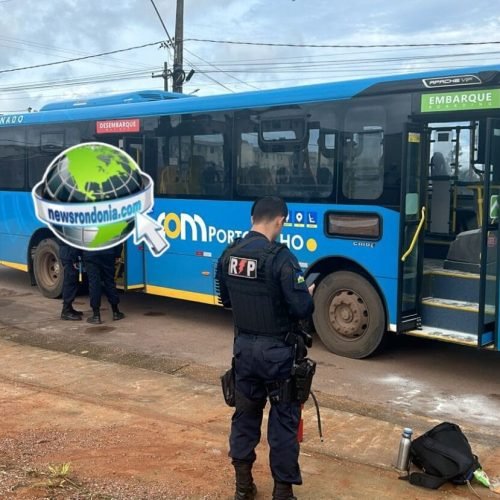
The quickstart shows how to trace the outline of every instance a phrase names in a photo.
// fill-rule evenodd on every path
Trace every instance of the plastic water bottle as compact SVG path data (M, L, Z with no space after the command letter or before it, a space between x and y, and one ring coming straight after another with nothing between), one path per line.
M411 428L405 428L403 431L400 442L398 455L396 463L396 469L403 471L407 471L409 466L409 457L411 441L412 434L413 432Z

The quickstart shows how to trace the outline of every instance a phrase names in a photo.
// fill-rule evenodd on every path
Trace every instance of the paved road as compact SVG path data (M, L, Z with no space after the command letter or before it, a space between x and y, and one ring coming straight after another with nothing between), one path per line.
M468 428L493 434L500 428L500 354L414 338L400 337L392 339L384 351L367 360L352 360L333 355L317 340L310 354L319 364L315 385L321 392L343 402L346 409L365 408L367 413L377 410L398 413L400 422L411 426L414 422L414 415L423 415L440 420L449 420L466 424ZM111 322L109 309L103 311L104 326L92 327L85 322L71 323L59 321L60 302L42 297L36 288L30 286L27 274L0 267L0 322L4 327L0 332L4 337L11 335L5 325L13 325L30 331L32 335L51 339L52 345L73 341L78 342L78 350L89 346L112 347L122 352L160 356L177 361L175 370L194 364L221 370L228 364L231 355L232 327L230 314L220 308L134 293L123 296L123 311L128 315L125 320L115 323ZM90 313L86 297L78 297L76 306Z

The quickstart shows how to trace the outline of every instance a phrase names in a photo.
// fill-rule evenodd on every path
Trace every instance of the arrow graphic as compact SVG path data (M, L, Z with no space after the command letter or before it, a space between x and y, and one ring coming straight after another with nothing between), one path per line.
M170 247L170 243L166 240L163 228L159 223L144 213L138 213L135 218L134 243L137 245L142 242L146 244L154 256L158 257Z

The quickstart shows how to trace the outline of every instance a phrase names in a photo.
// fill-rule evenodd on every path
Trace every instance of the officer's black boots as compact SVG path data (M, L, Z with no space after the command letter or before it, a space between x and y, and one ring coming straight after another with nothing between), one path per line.
M252 464L232 460L236 475L236 488L234 500L255 500L257 493L257 489L255 484L253 481L253 477L251 472L252 468Z
M275 500L297 500L293 493L293 489L292 484L280 482L275 480L272 499Z
M81 317L83 316L83 312L81 311L75 310L71 304L69 307L71 312L74 314L79 315Z
M63 320L74 321L78 321L82 319L82 313L77 311L73 309L72 305L64 303L63 308L61 314L61 319Z
M88 318L87 317L87 322L91 324L100 324L102 323L100 315L100 310L98 309L94 309L93 311L93 315Z
M124 313L120 312L117 305L113 305L112 307L113 313L113 320L115 321L123 319L125 317Z

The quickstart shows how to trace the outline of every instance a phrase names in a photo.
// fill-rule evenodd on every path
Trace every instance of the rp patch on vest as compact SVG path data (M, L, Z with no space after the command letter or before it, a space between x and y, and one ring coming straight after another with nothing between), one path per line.
M257 279L257 260L253 259L244 258L231 256L229 262L229 267L228 274L235 277L251 279Z

